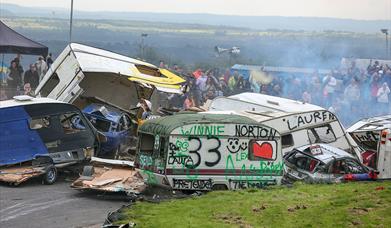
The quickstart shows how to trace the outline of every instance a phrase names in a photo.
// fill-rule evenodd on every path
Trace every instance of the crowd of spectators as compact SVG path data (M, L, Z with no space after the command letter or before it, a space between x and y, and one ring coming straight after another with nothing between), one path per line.
M10 98L16 95L33 95L33 92L40 82L50 66L53 62L51 53L46 58L39 56L36 62L30 64L28 70L24 71L23 67L21 63L21 56L17 55L10 63L2 83L1 88L0 100L5 100Z
M200 107L208 100L220 96L227 96L245 92L252 92L288 98L318 105L336 114L341 119L344 124L349 125L357 121L362 118L387 114L391 114L390 96L391 74L391 70L390 66L372 61L366 69L359 69L353 61L346 69L341 67L333 69L330 73L321 75L316 71L311 74L301 75L296 75L287 73L279 76L274 76L270 83L265 84L246 78L237 71L227 70L222 72L217 69L204 71L199 69L188 75L188 84L189 88L187 94L178 98L174 99L177 107L187 109L193 107Z
M377 61L371 62L366 69L359 69L353 61L348 67L335 68L329 73L321 75L316 70L311 74L305 74L297 75L287 72L281 75L274 75L271 82L263 83L241 75L238 71L214 69L206 70L198 69L191 73L187 73L175 64L171 69L161 61L160 67L167 68L187 77L188 92L184 95L170 96L171 105L180 109L188 109L194 107L200 107L207 101L219 96L228 96L245 92L253 92L299 100L321 106L336 114L347 126L361 118L387 114L391 113L390 97L391 69L387 64L381 64ZM29 69L24 72L19 54L11 61L6 79L6 87L2 86L0 100L4 100L15 95L33 95L34 90L42 79L48 68L53 62L51 54L46 59L40 56L36 62L29 65Z

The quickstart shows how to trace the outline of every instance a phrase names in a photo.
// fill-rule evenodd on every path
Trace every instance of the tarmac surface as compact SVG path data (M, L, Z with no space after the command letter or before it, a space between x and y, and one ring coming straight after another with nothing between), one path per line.
M4 183L0 183L0 227L25 227L29 228L42 227L101 227L105 220L109 212L114 211L124 205L128 204L129 200L126 196L113 194L104 194L97 192L80 192L69 187L72 181L60 176L56 183L52 185L46 185L42 184L40 178L31 180L16 187L10 186Z

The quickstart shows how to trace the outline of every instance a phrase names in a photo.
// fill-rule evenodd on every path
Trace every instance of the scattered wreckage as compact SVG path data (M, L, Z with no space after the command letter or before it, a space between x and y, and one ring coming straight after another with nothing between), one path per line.
M33 177L39 176L43 176L43 181L47 184L51 184L55 182L57 178L57 169L62 168L79 163L94 155L96 149L99 148L99 135L78 108L70 104L65 103L47 98L35 98L24 96L17 96L12 100L0 101L0 181L11 183L17 185Z
M109 107L99 104L90 104L82 110L85 115L94 127L106 137L106 141L101 143L100 150L96 156L101 157L109 157L113 158L118 159L121 154L121 151L127 151L131 149L130 147L136 145L136 141L135 137L131 137L136 134L133 131L135 123L128 113L125 112L110 106ZM128 150L122 149L128 147Z
M133 166L133 162L129 161L113 160L109 159L105 159L93 157L91 160L91 165L87 166L84 166L83 172L81 176L71 184L71 187L78 190L93 190L107 192L122 192L128 195L136 195L140 193L144 190L146 186L138 170L135 170Z
M162 99L161 94L170 94L181 93L186 89L185 80L182 78L165 69L159 68L149 63L101 49L75 43L70 43L63 51L54 62L39 84L35 92L36 96L46 97L73 104L83 110L83 108L90 117L95 110L89 110L90 105L105 107L100 110L105 120L113 121L108 112L102 113L102 109L115 110L116 114L125 116L123 120L118 119L118 126L121 126L121 121L126 122L123 130L111 130L103 129L104 134L108 136L109 141L103 145L102 155L110 152L126 154L128 147L134 147L134 139L137 129L137 124L130 124L127 118L131 118L131 122L138 123L142 113L141 109L137 105L141 99L149 99L152 103L153 112L159 108ZM121 141L122 134L128 134L124 137L130 139L126 146L112 141ZM109 136L118 132L122 132L114 137ZM124 129L130 127L132 129Z
M139 127L139 143L137 149L135 166L140 169L140 173L147 184L161 186L179 190L190 190L207 191L212 190L252 188L280 184L283 173L283 166L280 134L273 128L269 127L243 116L228 114L195 114L183 113L147 121Z
M364 165L355 157L343 150L324 144L314 144L312 145L308 145L297 148L289 152L284 155L284 182L289 183L293 181L304 181L308 183L338 183L344 181L374 180L377 179L377 173Z
M362 154L364 164L378 171L380 179L387 179L391 178L391 115L386 115L388 116L383 116L370 118L361 120L353 125L349 128L347 130L352 137L359 145L366 150Z

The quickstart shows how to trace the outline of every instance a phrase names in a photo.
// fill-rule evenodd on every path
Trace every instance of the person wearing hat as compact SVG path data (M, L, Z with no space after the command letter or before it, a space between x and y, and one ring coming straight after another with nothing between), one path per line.
M140 102L137 104L137 108L138 107L143 109L143 112L141 118L143 120L145 120L151 115L152 111L152 106L151 102L145 99L141 98Z

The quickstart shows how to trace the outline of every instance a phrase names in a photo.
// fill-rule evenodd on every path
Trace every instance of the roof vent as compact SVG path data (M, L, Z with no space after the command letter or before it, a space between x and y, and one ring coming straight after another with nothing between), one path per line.
M34 98L33 97L26 95L17 95L19 96L14 96L13 99L17 101L30 101Z
M267 100L267 103L274 105L280 106L279 105L279 103L274 101Z

